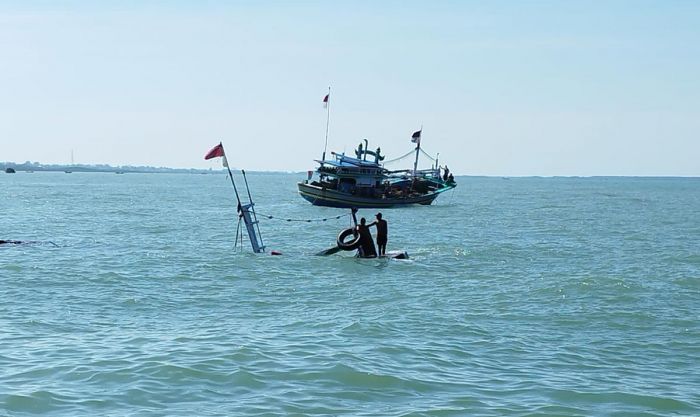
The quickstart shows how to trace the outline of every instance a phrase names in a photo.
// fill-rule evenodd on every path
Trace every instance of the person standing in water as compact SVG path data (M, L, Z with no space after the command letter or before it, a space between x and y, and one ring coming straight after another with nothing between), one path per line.
M363 216L360 221L360 223L356 229L359 234L360 238L360 245L358 249L361 258L373 258L377 256L377 254L372 236L369 230L369 226L366 224L366 220Z
M381 211L375 215L377 220L367 227L376 226L377 230L376 239L378 251L380 256L386 256L386 247L388 239L388 226L387 221L383 219Z

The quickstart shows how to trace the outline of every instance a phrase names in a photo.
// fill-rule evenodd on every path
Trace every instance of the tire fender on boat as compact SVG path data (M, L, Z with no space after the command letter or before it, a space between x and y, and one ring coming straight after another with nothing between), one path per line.
M360 245L360 237L358 233L357 236L354 236L354 228L347 228L340 232L337 239L337 245L341 250L349 251L357 249ZM346 242L345 239L349 236L353 236L353 238Z

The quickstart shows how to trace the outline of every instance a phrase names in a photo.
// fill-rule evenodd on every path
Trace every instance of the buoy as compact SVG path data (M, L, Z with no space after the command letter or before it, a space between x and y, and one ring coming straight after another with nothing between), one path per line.
M282 255L282 253L278 251L273 250L269 253L274 256L275 255Z
M347 228L340 232L337 239L337 245L340 249L344 250L349 251L357 249L360 245L360 238L359 234L355 235L350 240L346 242L345 239L350 236L354 234L355 230L352 228Z

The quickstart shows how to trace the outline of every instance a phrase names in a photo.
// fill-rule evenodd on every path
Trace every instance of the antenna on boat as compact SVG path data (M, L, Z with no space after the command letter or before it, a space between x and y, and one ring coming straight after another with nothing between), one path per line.
M323 100L324 106L327 110L327 121L325 135L325 140L324 149L322 157L322 161L325 161L328 140L329 128L330 105L330 92L331 88L329 85L328 89L328 93L324 98Z

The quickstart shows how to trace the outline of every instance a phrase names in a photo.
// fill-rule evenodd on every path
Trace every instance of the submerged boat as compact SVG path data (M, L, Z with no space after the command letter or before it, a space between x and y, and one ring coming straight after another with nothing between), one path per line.
M415 204L430 205L441 193L456 188L456 182L446 166L443 170L435 159L431 168L418 171L418 156L422 151L420 147L420 131L413 134L413 141L416 145L415 150L391 162L406 158L415 152L415 161L413 169L390 170L385 168L380 148L375 151L368 150L368 141L364 139L365 147L361 143L355 152L355 157L331 152L332 159L326 159L324 154L321 160L315 160L320 164L315 173L318 179L314 179L314 172L309 171L309 179L298 183L298 191L303 198L315 205L343 208L389 208Z

